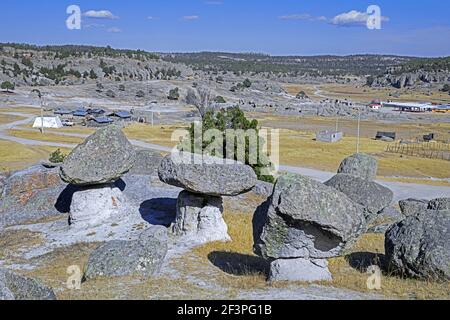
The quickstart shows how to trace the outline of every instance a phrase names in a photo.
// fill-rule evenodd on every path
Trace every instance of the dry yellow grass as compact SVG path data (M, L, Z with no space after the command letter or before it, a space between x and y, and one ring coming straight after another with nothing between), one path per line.
M27 146L13 142L5 141L0 139L0 171L5 171L18 170L22 169L39 162L41 160L47 160L50 154L58 148L51 147L37 146ZM61 148L62 151L66 153L69 152L69 149Z
M315 95L316 90L313 85L305 84L284 84L283 87L290 95L296 96L299 92L304 91L308 96L310 98L314 100L321 99Z
M55 131L55 134L45 130L42 135L39 130L36 129L32 131L19 130L15 129L12 129L7 132L12 136L26 139L39 141L54 142L69 144L78 144L83 142L83 138L68 136L58 135Z
M365 273L367 265L375 265L383 259L384 249L384 235L380 234L368 234L362 236L352 250L352 253L345 257L336 258L330 260L329 268L333 275L333 281L332 285L335 287L343 288L370 293L374 293L367 288L367 281L369 274ZM381 290L378 292L388 297L404 299L450 299L450 283L446 283L430 282L413 279L406 279L384 273L381 280Z
M141 124L133 124L128 126L123 130L127 137L131 139L136 139L155 144L168 147L172 147L176 146L178 142L171 140L173 132L178 129L182 130L187 128L188 126L159 125L152 127L151 125Z
M5 260L11 261L16 259L15 257L20 251L25 249L29 249L42 243L43 241L42 235L38 232L34 232L27 230L7 230L0 233L0 259Z
M0 112L0 125L5 124L6 124L23 119L22 117L13 116L9 115L1 114ZM1 108L0 110L1 112Z
M0 112L12 112L28 114L39 115L41 114L41 112L39 108L26 107L20 106L7 106L7 107L0 105Z

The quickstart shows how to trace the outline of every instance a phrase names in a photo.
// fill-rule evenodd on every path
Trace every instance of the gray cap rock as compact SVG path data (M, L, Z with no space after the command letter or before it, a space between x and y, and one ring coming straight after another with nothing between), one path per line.
M303 176L288 174L279 178L276 184L271 198L257 209L253 220L254 234L254 249L256 253L266 259L293 258L305 258L318 259L334 257L339 255L352 244L365 230L364 208L350 200L346 195L330 187Z
M161 226L152 226L141 234L138 240L132 241L123 241L117 240L108 242L98 248L90 255L84 276L87 280L92 279L97 277L139 275L149 277L159 272L168 249L167 240L168 242L167 229Z
M363 206L367 211L366 216L370 219L392 203L394 195L391 190L377 183L346 174L338 174L325 183L325 185L332 187L348 196L353 201Z
M115 126L109 126L99 130L88 138L68 155L60 169L61 178L69 184L84 186L111 183L117 181L120 177L131 169L135 161L135 150L121 130Z
M407 199L399 201L400 210L404 216L413 216L423 212L427 210L429 202L426 200L421 200L415 199L409 198L411 199Z
M162 161L158 171L160 180L170 185L182 188L193 193L215 196L235 196L248 191L254 187L257 181L257 176L251 167L238 162L233 161L229 163L224 163L224 159L214 158L182 152L177 154L168 155Z
M431 280L442 280L446 281L450 280L450 211L425 211L418 215L408 217L404 220L393 226L386 233L385 245L386 259L389 270L399 274L422 279Z
M363 153L359 153L351 156L343 160L338 170L338 173L347 174L361 178L365 180L369 180L370 181L375 179L377 174L378 166L377 159L369 155Z
M27 278L16 274L10 271L4 269L0 269L0 300L57 300L53 290L34 279Z

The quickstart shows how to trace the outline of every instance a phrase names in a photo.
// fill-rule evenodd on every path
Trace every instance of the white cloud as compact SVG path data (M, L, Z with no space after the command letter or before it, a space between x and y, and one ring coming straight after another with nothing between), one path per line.
M105 31L112 33L120 33L123 31L119 28L115 27L110 27L112 28L109 28Z
M152 16L148 16L147 19L150 20L157 20L160 18L158 17Z
M294 20L313 21L327 21L327 19L325 16L321 16L317 17L306 13L302 13L300 14L296 14L280 16L278 18L282 20Z
M365 12L361 12L354 10L348 12L340 14L336 16L332 19L330 21L331 24L338 26L366 26L368 20L370 16ZM390 18L382 16L381 19L382 22L386 22L390 20L388 19Z
M94 11L96 10L92 10L88 11L83 14L85 17L103 19L111 19L111 20L115 19L119 19L119 17L114 15L111 11L106 10L102 10Z
M184 15L183 20L189 21L198 20L200 17L196 15L193 15L189 16L185 16Z

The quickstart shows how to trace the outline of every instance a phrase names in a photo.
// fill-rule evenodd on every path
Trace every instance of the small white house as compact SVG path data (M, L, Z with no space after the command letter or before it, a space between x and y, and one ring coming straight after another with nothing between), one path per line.
M60 118L58 117L38 117L37 119L36 117L34 124L33 123L33 128L56 128L56 129L64 127L63 126L63 125Z
M321 131L316 133L316 139L317 141L333 143L338 142L343 139L343 132L335 131L331 131L325 130L327 131Z

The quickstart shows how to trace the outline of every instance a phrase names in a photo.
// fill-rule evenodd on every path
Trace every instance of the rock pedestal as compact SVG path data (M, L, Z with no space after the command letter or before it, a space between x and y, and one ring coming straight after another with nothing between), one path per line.
M127 213L125 208L126 202L125 198L121 190L112 184L110 185L103 185L83 189L74 193L70 209L69 219L71 226L79 228L90 228L99 226L106 223L111 223L118 220Z
M324 259L310 259L299 258L295 259L280 259L272 261L270 265L269 281L300 281L304 282L327 281L332 281L332 276L328 269L328 262Z
M77 147L68 155L60 169L60 175L63 180L81 189L73 194L70 210L70 227L85 228L96 227L117 220L126 213L126 200L121 190L113 184L133 167L136 156L134 148L120 129L114 125L98 130Z
M179 194L177 205L177 211L176 220L172 228L173 233L178 236L184 236L191 237L200 243L204 243L214 241L229 241L228 228L223 218L223 201L221 197L217 197L204 195L194 194L188 191L184 191Z
M185 189L178 196L176 220L172 228L173 235L185 237L196 243L202 243L214 241L229 241L228 228L222 216L223 212L223 203L222 196L235 196L251 190L257 182L256 174L251 167L238 162L183 152L169 155L162 160L158 173L160 180L165 183Z

